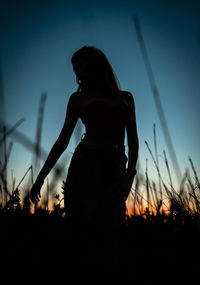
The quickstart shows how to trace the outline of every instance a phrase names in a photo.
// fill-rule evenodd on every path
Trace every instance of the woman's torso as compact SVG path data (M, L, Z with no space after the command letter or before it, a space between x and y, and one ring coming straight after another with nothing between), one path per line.
M125 130L125 126L126 118L128 111L128 105L124 95L122 91L113 96L107 96L90 91L86 93L78 93L79 116L85 126L86 130L86 134L91 135L96 135L101 136L113 141L116 144L124 145Z

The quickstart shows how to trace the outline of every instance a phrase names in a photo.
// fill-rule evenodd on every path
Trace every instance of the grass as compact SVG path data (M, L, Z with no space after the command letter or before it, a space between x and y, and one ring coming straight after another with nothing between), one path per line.
M29 198L29 190L33 182L33 166L29 167L19 183L15 186L15 179L12 177L12 183L7 182L7 164L11 154L12 144L7 147L7 136L20 124L16 124L11 130L4 129L1 141L4 151L0 166L0 223L1 231L0 240L1 262L7 269L12 265L19 266L28 270L32 266L52 268L69 274L76 268L88 277L90 272L97 272L101 277L106 275L101 272L108 273L111 279L121 280L123 284L134 281L136 277L154 281L158 281L158 272L162 272L163 276L170 278L188 273L190 278L194 277L199 264L198 258L199 252L198 242L200 237L200 184L197 172L191 158L189 158L190 172L188 169L183 176L178 189L175 189L169 164L165 151L163 151L164 159L169 180L167 185L163 179L159 164L156 136L156 128L154 124L154 154L147 141L145 143L156 169L158 177L157 185L149 176L148 161L146 159L146 167L144 175L138 170L129 198L132 202L132 207L129 211L129 215L124 215L124 222L118 233L117 245L114 249L115 238L109 246L105 240L109 240L108 231L106 237L102 235L98 236L97 244L93 245L92 237L94 233L92 231L85 239L80 232L81 240L74 236L74 229L68 214L64 215L62 188L51 200L51 191L48 179L46 185L46 192L40 205L33 205ZM37 137L34 162L37 168L40 155L40 140L42 128L41 110L45 106L40 104L40 118L37 130ZM83 240L91 242L82 262L78 262L81 250L79 244ZM23 197L20 192L21 186L27 176L30 176ZM54 180L58 178L62 170L62 164L55 168ZM110 253L115 262L108 262L109 250L113 248L117 255ZM44 105L44 95L41 101ZM52 202L52 208L50 209L50 202Z

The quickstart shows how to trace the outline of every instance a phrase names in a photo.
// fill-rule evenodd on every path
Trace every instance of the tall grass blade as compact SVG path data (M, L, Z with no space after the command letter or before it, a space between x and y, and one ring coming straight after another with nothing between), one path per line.
M197 187L200 189L200 184L196 170L193 163L192 159L189 157L189 161L191 165L194 175Z
M172 181L171 172L170 171L168 162L165 150L163 150L164 157L165 161L165 163L167 170L169 178L171 189L173 193L174 189Z
M16 188L16 189L19 188L19 187L24 180L29 171L32 169L32 166L30 166L27 171L26 171L24 175L18 184Z
M155 152L156 162L158 166L159 169L159 163L158 154L157 145L156 130L156 125L154 122L153 126L153 130L154 142L154 148ZM161 201L162 199L162 190L161 181L159 175L158 176L159 188L161 195Z
M39 165L41 154L41 144L42 126L43 122L44 110L47 94L46 93L42 93L39 106L38 114L38 118L36 132L36 139L34 147L33 156L33 164L34 170L33 170L35 175L37 175L40 167L40 163Z
M25 119L23 118L19 120L14 126L10 126L7 124L5 125L9 126L9 129L6 133L6 137L10 136L16 129L17 127L23 123ZM3 136L0 140L0 146L3 142L4 140Z
M133 19L135 26L137 36L138 40L141 50L143 56L144 62L147 72L153 95L154 100L157 110L160 121L167 146L173 166L175 174L176 174L178 182L180 181L181 177L181 173L176 154L173 145L169 131L163 108L161 103L160 96L155 80L155 79L150 61L148 56L147 51L142 33L138 17L134 15Z

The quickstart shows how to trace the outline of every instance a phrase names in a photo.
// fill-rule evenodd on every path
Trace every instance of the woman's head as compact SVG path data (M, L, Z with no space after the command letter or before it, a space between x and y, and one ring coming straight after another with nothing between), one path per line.
M119 90L119 84L117 79L111 66L104 53L98 49L94 47L88 46L84 46L73 54L71 61L74 69L74 71L77 77L77 82L79 86L78 91L86 91L90 89L104 90L109 92L113 93Z

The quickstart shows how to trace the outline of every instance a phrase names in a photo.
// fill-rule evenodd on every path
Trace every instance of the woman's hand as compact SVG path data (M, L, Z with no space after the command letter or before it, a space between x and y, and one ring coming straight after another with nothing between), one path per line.
M40 191L43 184L43 181L38 182L37 179L36 181L32 187L30 195L30 198L33 203L36 203L40 201L41 196Z
M131 189L133 182L136 172L135 170L133 171L126 170L128 171L125 174L123 183L122 187L122 191L123 199L126 201L127 198L131 190Z

